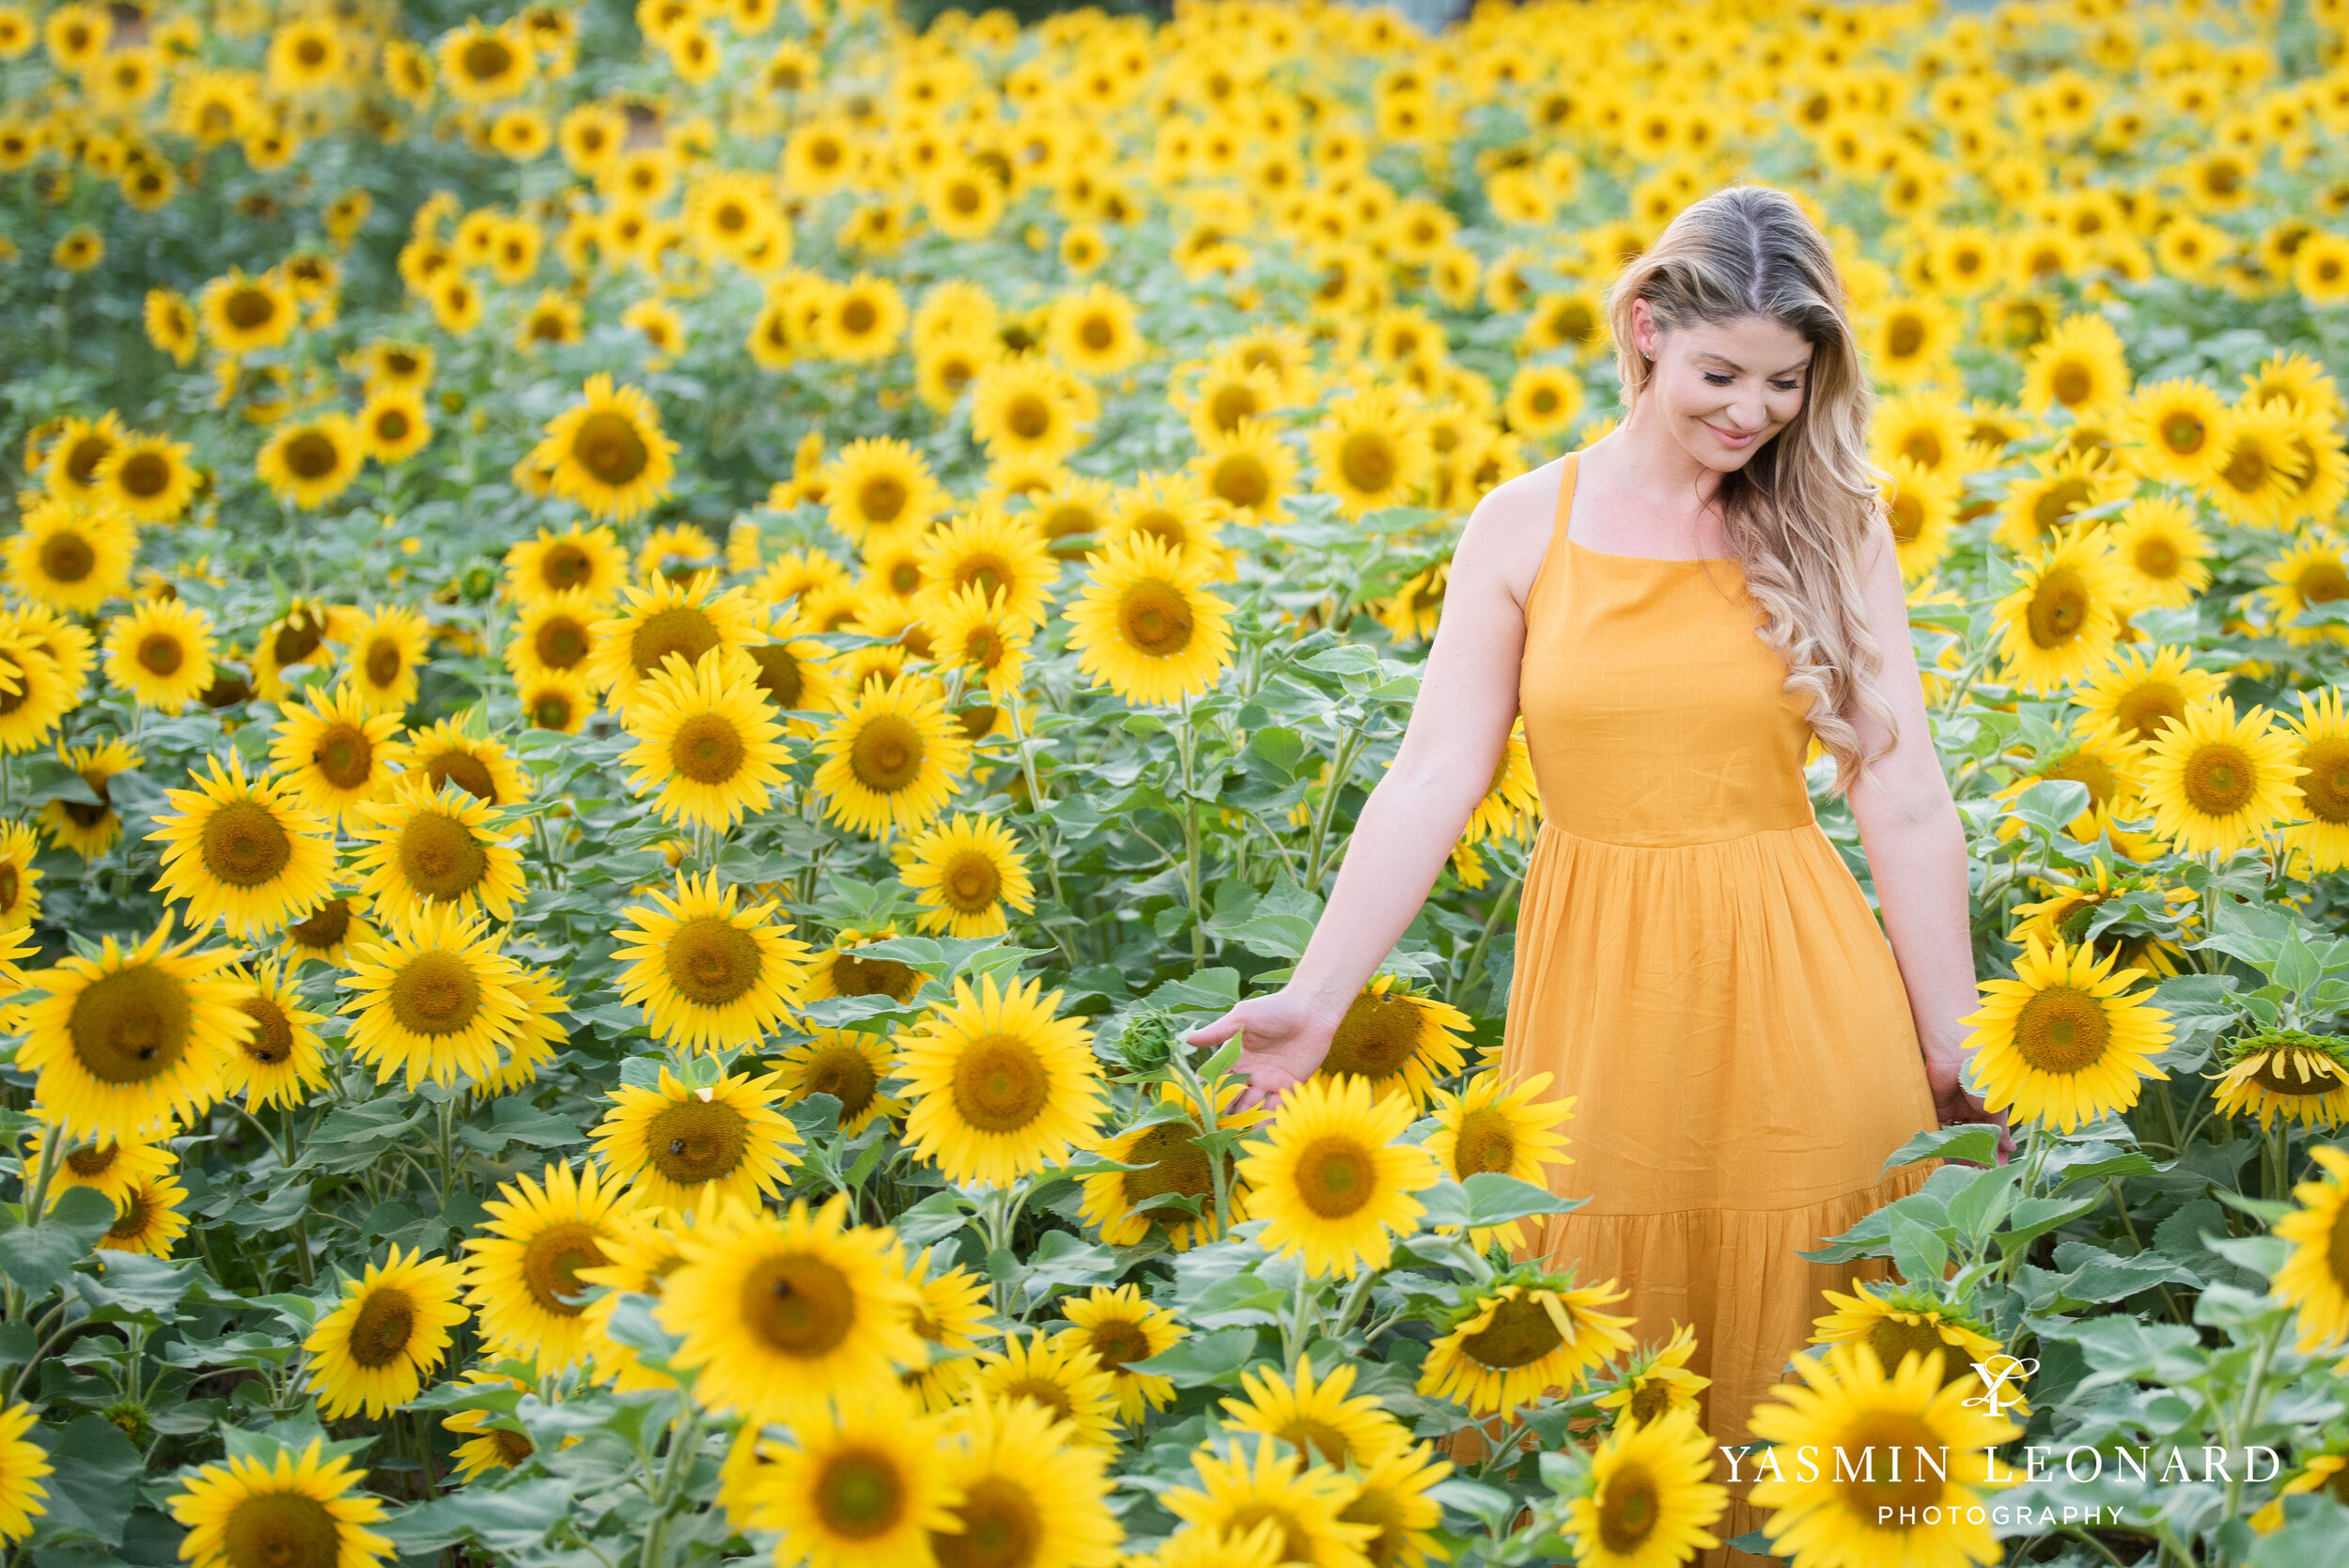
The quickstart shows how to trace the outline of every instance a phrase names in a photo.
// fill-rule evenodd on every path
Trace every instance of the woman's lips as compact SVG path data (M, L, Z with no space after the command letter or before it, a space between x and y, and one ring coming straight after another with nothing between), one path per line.
M1760 431L1740 432L1713 426L1707 422L1706 427L1723 445L1735 448L1740 448L1752 443L1759 437Z

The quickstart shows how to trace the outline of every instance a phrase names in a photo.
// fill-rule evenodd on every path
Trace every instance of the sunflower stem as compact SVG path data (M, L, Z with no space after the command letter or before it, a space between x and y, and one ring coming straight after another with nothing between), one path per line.
M65 1141L62 1126L52 1126L43 1137L41 1150L34 1179L26 1190L23 1222L28 1228L38 1226L45 1211L47 1193L54 1178L60 1145Z
M1204 924L1206 915L1203 903L1202 876L1203 844L1194 780L1195 748L1190 698L1187 693L1180 699L1176 735L1180 775L1184 804L1184 883L1191 912L1191 955L1193 973L1205 965L1206 939Z

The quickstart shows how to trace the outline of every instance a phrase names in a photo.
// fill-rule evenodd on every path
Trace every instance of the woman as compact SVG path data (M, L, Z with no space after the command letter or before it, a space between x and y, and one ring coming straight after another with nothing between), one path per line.
M1791 198L1768 189L1729 188L1691 207L1613 284L1608 306L1628 411L1621 427L1589 447L1500 487L1477 507L1457 547L1441 623L1400 753L1364 808L1324 916L1289 984L1190 1035L1208 1047L1242 1031L1250 1102L1271 1100L1315 1071L1353 998L1404 932L1491 779L1520 712L1547 814L1525 884L1501 1068L1510 1079L1547 1070L1577 1102L1575 1161L1560 1187L1592 1202L1549 1222L1536 1249L1587 1282L1618 1280L1644 1340L1693 1324L1716 1442L1746 1441L1745 1418L1827 1308L1818 1293L1884 1268L1812 1265L1796 1257L1922 1181L1915 1166L1878 1180L1884 1158L1920 1129L1968 1120L2004 1126L1962 1086L1964 1017L1978 1005L1968 934L1965 838L1932 746L1892 541L1864 455L1871 398L1828 244ZM1813 736L1832 756L1878 889L1883 926L1813 817L1802 768ZM1755 1524L1742 1501L1723 1522L1725 1540Z

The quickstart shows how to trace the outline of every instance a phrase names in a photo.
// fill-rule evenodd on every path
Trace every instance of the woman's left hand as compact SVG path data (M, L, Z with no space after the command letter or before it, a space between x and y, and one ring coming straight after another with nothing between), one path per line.
M1934 1095L1938 1125L1944 1127L1967 1124L1983 1124L1996 1128L1998 1135L1996 1157L1998 1163L2004 1164L2013 1157L2015 1148L2005 1111L1989 1112L1981 1098L1964 1090L1962 1079L1963 1061L1929 1056L1926 1061L1927 1080Z

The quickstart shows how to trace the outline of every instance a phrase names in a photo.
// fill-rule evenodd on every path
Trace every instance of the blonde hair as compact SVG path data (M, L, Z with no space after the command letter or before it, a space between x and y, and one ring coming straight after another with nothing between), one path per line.
M1881 656L1866 617L1861 557L1870 535L1885 527L1876 477L1866 455L1873 397L1849 323L1844 288L1824 237L1790 195L1762 186L1723 189L1682 210L1653 247L1628 262L1609 288L1607 305L1628 417L1655 372L1633 340L1633 304L1644 299L1659 330L1758 316L1787 325L1813 347L1806 394L1797 417L1739 470L1723 474L1719 492L1725 535L1761 614L1760 636L1789 666L1785 691L1809 696L1811 726L1836 761L1835 790L1848 790L1875 757L1864 753L1850 714L1864 710L1892 730L1894 718L1874 682Z

